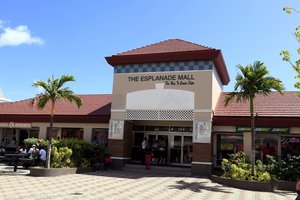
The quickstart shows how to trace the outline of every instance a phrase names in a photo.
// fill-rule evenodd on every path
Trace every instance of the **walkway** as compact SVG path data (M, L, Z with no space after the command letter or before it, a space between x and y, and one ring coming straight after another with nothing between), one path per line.
M168 199L181 199L214 200L219 199L228 200L295 200L296 193L281 191L277 191L274 193L249 191L226 187L212 182L208 179L204 178L197 178L186 176L177 177L173 175L169 176L164 173L153 170L139 170L135 171L125 170L120 171L103 171L84 174L67 175L56 177L33 177L23 174L11 175L14 173L0 173L0 200L25 199L38 199L72 200L81 199L87 200L116 199L128 200L141 199L159 199L163 200Z

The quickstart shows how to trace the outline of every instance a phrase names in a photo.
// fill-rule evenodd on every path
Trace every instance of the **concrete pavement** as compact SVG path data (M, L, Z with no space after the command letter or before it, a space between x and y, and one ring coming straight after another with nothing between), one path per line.
M277 191L273 193L265 192L256 192L231 188L212 182L208 179L204 178L198 178L186 176L176 176L153 169L149 170L132 170L106 171L94 172L83 174L66 175L57 177L33 177L26 175L26 170L22 172L19 169L17 174L11 171L9 167L5 169L1 165L0 170L0 200L15 200L20 199L25 200L29 199L31 200L35 199L39 200L43 199L70 200L82 199L87 200L100 200L102 199L117 200L153 199L157 200L176 199L218 200L273 200L294 200L296 196L295 192Z

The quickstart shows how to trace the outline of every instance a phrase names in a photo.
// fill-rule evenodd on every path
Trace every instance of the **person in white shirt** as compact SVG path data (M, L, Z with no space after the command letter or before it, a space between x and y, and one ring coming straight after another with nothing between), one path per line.
M39 154L39 149L35 147L37 146L35 144L31 146L33 147L31 148L30 149L28 152L30 154L29 159L37 159Z
M42 147L39 152L40 165L44 165L46 160L46 156L47 154L44 148L45 147Z

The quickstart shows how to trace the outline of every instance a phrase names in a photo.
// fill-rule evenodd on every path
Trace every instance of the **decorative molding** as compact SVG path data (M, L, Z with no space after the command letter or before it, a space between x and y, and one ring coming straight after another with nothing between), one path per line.
M194 112L207 112L211 113L214 111L211 109L194 109Z
M212 162L193 162L190 164L197 164L208 165L212 165Z
M111 112L126 112L126 110L124 109L111 109Z

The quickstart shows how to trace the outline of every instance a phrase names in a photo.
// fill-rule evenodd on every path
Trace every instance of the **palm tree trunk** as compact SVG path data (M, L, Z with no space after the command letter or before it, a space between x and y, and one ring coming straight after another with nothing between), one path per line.
M250 98L250 105L251 121L251 143L252 141L251 146L251 175L254 176L255 160L255 130L254 115L254 111L253 98Z
M53 137L52 136L53 127L54 115L55 102L53 101L52 100L51 114L50 118L50 122L49 135L50 135L49 140L47 153L46 168L50 169L51 154L52 140Z

